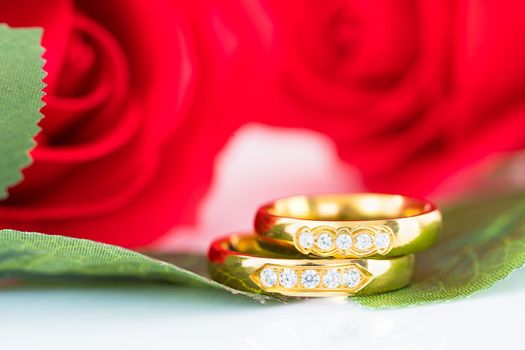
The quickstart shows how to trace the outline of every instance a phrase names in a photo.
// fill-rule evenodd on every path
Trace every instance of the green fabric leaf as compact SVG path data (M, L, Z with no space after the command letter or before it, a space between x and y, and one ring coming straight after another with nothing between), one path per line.
M248 296L260 301L271 299L263 295L240 292L213 281L199 274L181 268L167 261L177 261L189 266L198 267L201 273L204 259L186 255L175 257L164 256L165 260L160 260L140 253L115 246L91 241L60 236L10 230L0 230L0 278L13 278L33 280L49 279L54 280L96 279L105 280L141 280L155 282L165 282L180 285L200 287L210 287Z
M44 62L42 58L43 49L40 44L42 29L13 29L0 24L0 162L0 199L7 197L7 188L21 180L21 169L29 165L31 161L29 151L34 147L35 143L33 139L40 129L37 125L42 116L40 109L45 105L42 101L44 84L42 80L46 74L42 69Z
M512 195L504 196L466 203L459 206L447 209L443 213L444 233L436 246L418 255L416 259L416 268L413 282L409 287L385 294L355 298L360 304L372 307L394 307L436 302L465 297L490 287L498 281L507 277L511 272L525 264L525 194L520 193Z
M491 286L525 263L525 194L521 193L465 203L460 206L444 210L444 232L442 238L436 246L418 255L414 282L409 287L393 292L372 296L353 298L358 302L369 307L393 307L443 301L467 296ZM264 295L240 292L221 285L207 278L205 257L196 255L143 254L118 247L91 241L36 233L29 233L3 229L0 233L0 278L5 277L36 280L47 279L71 280L80 279L124 280L162 282L189 286L214 288L252 297L258 300L273 299L283 301L287 298L269 298Z

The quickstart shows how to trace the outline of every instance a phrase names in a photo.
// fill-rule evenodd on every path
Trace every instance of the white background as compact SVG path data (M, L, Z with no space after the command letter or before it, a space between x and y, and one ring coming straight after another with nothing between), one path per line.
M380 310L366 309L344 299L314 299L288 304L263 304L225 293L165 286L113 287L56 287L35 286L3 290L0 294L0 349L7 349L211 349L248 349L252 350L299 349L426 349L522 349L525 319L525 270L520 270L492 288L467 299L444 303L398 309Z
M522 348L525 320L525 270L520 270L495 286L470 298L446 303L388 310L374 310L361 307L344 298L306 300L289 304L262 304L223 292L158 285L95 286L83 285L7 285L0 288L0 349L219 349L379 349L449 349L470 348L485 349ZM359 190L361 186L357 172L339 161L333 146L326 138L308 131L291 131L252 125L238 132L217 161L217 175L209 194L202 203L198 225L179 228L153 246L160 249L182 248L203 251L212 238L230 231L249 230L256 206L273 198L291 194ZM471 181L472 177L468 170L442 187L441 194ZM476 165L474 169L487 168L487 164Z

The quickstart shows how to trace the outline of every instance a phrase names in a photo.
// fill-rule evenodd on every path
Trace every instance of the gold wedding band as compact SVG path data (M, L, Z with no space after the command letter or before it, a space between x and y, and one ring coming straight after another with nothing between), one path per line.
M385 194L363 193L359 194L338 194L307 196L298 196L279 199L258 209L255 220L255 229L259 243L268 250L294 251L313 257L358 258L369 257L395 257L419 252L432 246L438 238L441 227L441 215L436 206L427 201L399 195Z
M214 241L211 245L208 256L211 277L215 280L236 289L254 293L271 294L275 293L287 296L308 297L362 295L372 294L390 291L401 288L409 284L413 272L414 256L409 255L388 259L306 259L288 254L284 254L266 250L258 245L254 235L234 235Z
M336 194L292 197L279 199L258 209L254 223L255 233L242 235L234 235L217 240L211 244L208 257L210 275L216 281L239 290L255 293L303 297L366 295L392 291L409 285L414 269L414 253L427 249L437 241L441 228L441 213L431 202L400 195L363 193L359 194Z

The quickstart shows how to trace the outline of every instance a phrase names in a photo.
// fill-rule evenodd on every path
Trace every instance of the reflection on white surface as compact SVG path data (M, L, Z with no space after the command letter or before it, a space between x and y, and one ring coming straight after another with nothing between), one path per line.
M491 289L470 298L453 302L397 309L379 310L366 309L341 298L306 300L285 305L272 303L261 304L241 297L219 292L163 286L121 287L51 287L41 286L9 288L0 291L0 343L2 349L161 349L247 349L251 350L352 348L364 349L457 349L462 348L491 349L518 348L522 341L522 330L525 319L525 270L521 270Z

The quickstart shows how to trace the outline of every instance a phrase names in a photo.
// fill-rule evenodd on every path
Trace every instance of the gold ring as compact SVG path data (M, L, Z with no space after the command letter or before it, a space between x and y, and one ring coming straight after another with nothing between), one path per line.
M258 245L254 235L233 235L229 237L217 240L211 244L208 256L210 276L216 281L236 289L254 293L271 294L279 294L287 296L308 297L363 295L380 293L390 291L404 287L409 284L413 273L414 261L414 255L409 255L387 259L303 259L296 256L277 253L265 250Z
M281 248L288 250L294 250L306 255L321 257L356 258L375 256L392 257L415 253L426 249L437 241L441 228L441 214L434 204L424 200L399 195L364 193L357 194L341 194L291 197L280 199L259 208L255 220L255 231L262 246L273 250Z

